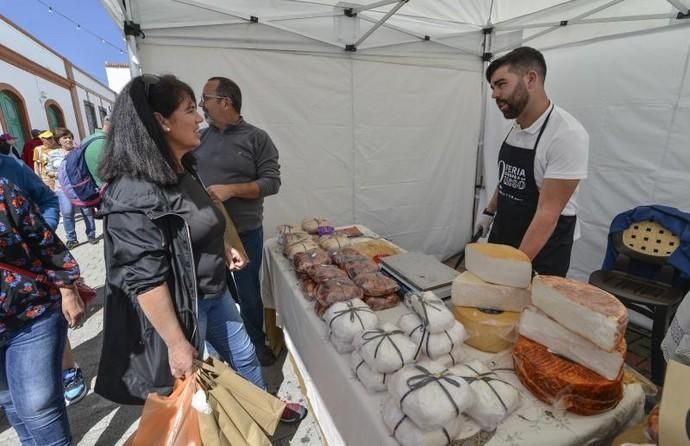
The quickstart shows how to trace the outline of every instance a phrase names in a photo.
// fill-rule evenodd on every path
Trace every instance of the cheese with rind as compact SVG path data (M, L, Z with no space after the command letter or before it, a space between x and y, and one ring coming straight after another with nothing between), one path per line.
M521 251L508 245L485 243L470 243L465 246L465 265L468 270L487 282L519 288L529 288L532 272L532 266L529 257Z
M452 284L451 298L454 305L469 307L487 308L505 311L517 312L521 311L530 304L531 289L527 288L518 288L493 284L485 281L475 274L469 271L465 271L456 278Z
M628 316L625 306L612 294L591 285L571 279L554 276L536 276L533 281L532 288L532 301L533 305L565 327L587 339L607 351L615 350L624 334L627 326Z
M573 361L601 375L608 380L613 380L618 376L622 367L627 347L625 339L621 338L617 347L613 352L607 352L588 340L564 327L535 308L531 307L523 311L519 326L519 334L547 347L549 351Z

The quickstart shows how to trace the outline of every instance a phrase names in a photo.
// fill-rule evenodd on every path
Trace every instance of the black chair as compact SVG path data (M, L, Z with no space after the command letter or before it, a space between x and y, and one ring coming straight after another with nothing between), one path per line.
M653 322L651 336L651 380L658 385L663 385L666 364L660 346L675 311L688 290L672 286L676 272L675 268L666 262L678 247L680 242L678 237L655 221L634 222L625 230L612 235L610 241L619 254L614 269L610 271L596 270L589 276L589 283L613 294L628 308L650 318ZM638 276L628 272L631 262L650 264L657 269L652 279Z

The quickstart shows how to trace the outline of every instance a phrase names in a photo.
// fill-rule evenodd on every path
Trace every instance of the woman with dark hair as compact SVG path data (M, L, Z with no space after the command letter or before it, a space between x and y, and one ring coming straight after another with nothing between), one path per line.
M105 259L107 272L103 346L95 390L104 397L122 404L140 404L150 392L169 394L175 378L187 377L193 372L193 359L202 354L205 340L241 375L258 386L265 389L260 366L237 309L227 289L225 268L239 269L246 263L235 248L222 242L226 223L224 215L211 199L195 172L192 152L200 143L199 124L204 120L197 111L194 93L188 85L171 75L160 76L144 75L133 79L118 95L111 117L111 127L98 174L107 184L101 210L104 220Z
M60 168L68 153L74 149L74 137L71 131L65 128L56 128L54 132L54 137L59 146L56 150L51 151L47 158L46 169L46 173L54 179L57 179ZM76 208L63 191L59 181L54 181L54 190L60 202L60 210L63 216L63 224L67 237L66 246L70 249L75 248L79 244L76 233L75 226L75 212ZM83 217L88 241L92 244L98 243L95 234L95 224L93 210L89 208L79 208Z
M36 177L28 177L22 170L34 175L17 159L10 176L20 184L16 184L4 177L0 178L0 272L0 376L0 404L23 445L71 445L71 435L65 404L61 374L62 357L67 335L67 326L75 327L84 315L84 305L74 284L79 278L79 265L53 231L50 222L57 223L56 213L46 212L47 222L37 207L25 193L31 193L43 196L42 205L51 206L50 201L55 199L45 186L35 186L40 180ZM47 285L42 281L34 279L37 275L46 278L52 286Z

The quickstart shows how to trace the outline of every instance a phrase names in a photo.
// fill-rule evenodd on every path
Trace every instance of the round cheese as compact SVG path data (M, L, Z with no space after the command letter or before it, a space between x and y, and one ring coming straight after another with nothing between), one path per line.
M465 343L477 349L485 352L494 353L507 349L511 347L516 336L516 327L522 313L514 312L505 312L498 310L484 309L469 307L454 306L453 312L455 317L466 329L468 336Z

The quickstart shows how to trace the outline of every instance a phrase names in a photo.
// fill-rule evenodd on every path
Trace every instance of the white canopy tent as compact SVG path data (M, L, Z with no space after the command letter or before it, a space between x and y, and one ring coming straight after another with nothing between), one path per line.
M396 0L340 2L325 0L102 0L116 22L138 34L128 36L133 71L174 73L200 91L207 77L220 74L237 80L245 96L243 114L247 120L267 130L280 150L283 186L278 196L266 200L265 227L269 235L277 223L299 221L303 216L324 215L339 223L361 223L406 248L446 257L459 250L471 236L476 184L487 183L482 195L496 187L496 152L508 126L488 97L483 72L487 58L526 44L544 51L548 63L547 93L584 124L591 136L589 177L580 189L582 239L576 243L571 273L582 278L602 263L608 225L615 214L640 204L661 203L689 210L690 132L690 37L689 0Z

